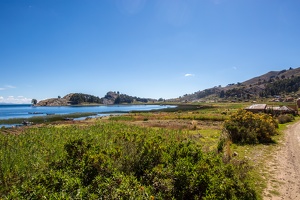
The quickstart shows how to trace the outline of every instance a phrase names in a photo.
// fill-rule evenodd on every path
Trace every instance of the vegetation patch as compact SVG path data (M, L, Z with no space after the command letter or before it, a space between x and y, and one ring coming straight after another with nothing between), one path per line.
M282 114L284 115L279 115L277 118L279 124L283 124L291 122L295 120L295 117L293 115L289 114Z
M0 120L0 124L21 124L24 120L27 121L32 122L35 124L50 123L58 121L63 121L67 119L71 119L76 118L85 117L97 115L96 113L74 113L70 114L57 114L53 115L37 116L32 117L28 118L18 118L4 119Z
M53 198L92 199L118 199L122 198L133 199L254 199L260 199L268 177L264 165L275 145L249 145L243 142L232 143L219 136L228 121L233 121L231 125L241 127L237 120L243 125L256 120L258 116L263 119L262 115L241 114L239 109L246 105L230 103L214 105L205 108L198 105L199 109L173 112L149 112L133 113L77 122L63 122L63 125L46 124L24 128L8 129L1 129L0 143L4 144L0 148L0 186L0 198L16 199L23 198L38 199L44 197L49 199ZM271 140L262 141L267 143L280 135L270 135ZM287 124L279 124L280 131L285 128ZM245 121L238 120L238 116L244 116ZM261 143L257 138L255 143L250 144Z
M233 143L246 144L268 143L272 142L271 136L277 135L278 122L271 116L266 114L256 114L240 109L235 113L230 116L229 120L226 120L224 124L224 129L225 133Z
M95 125L84 127L72 126L56 128L52 127L33 128L27 129L24 134L16 135L0 135L1 145L1 172L0 180L2 186L0 190L1 198L19 199L24 198L31 199L50 198L117 199L123 198L140 199L196 199L255 199L259 197L255 189L253 180L250 175L252 169L247 161L234 159L225 163L221 155L213 151L206 152L202 151L197 138L193 138L189 132L173 130L145 128L117 123L99 123Z

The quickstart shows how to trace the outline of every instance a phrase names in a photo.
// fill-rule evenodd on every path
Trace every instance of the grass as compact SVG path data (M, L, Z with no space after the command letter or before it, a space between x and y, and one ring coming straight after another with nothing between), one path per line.
M199 138L198 141L202 146L205 151L212 151L217 149L217 144L220 137L220 130L216 129L202 129L200 130L199 130L192 132L194 137L196 136Z

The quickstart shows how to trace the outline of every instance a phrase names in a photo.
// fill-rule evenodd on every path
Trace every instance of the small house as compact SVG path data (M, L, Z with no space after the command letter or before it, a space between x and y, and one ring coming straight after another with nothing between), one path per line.
M250 106L245 108L245 110L250 111L254 113L261 113L266 111L267 105L268 104L254 104Z
M291 114L295 115L299 113L298 112L297 106L269 106L266 104L254 104L250 106L245 108L245 110L255 113L267 113L275 115L286 114Z
M275 115L286 114L297 114L297 111L294 109L290 107L286 106L268 106L267 109L266 109L268 113L271 113Z

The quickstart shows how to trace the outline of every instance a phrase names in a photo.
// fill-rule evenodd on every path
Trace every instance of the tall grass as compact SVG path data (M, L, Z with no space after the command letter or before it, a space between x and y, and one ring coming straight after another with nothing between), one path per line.
M20 118L2 119L0 121L0 127L2 123L3 124L21 124L24 120L29 121L35 123L49 123L57 121L62 121L66 118L76 118L92 116L96 115L96 113L73 113L71 114L60 114L41 116L36 116L28 118Z

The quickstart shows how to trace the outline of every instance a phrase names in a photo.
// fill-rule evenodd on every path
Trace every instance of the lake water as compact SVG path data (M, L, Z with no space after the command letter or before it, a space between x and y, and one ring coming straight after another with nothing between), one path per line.
M115 105L103 106L105 105L97 106L70 106L48 107L38 107L32 106L28 104L18 104L8 105L0 105L0 119L23 118L27 118L35 116L43 116L51 114L51 115L56 114L61 114L84 113L96 113L100 116L108 113L126 112L135 111L144 111L175 107L171 105L162 106L158 105Z

